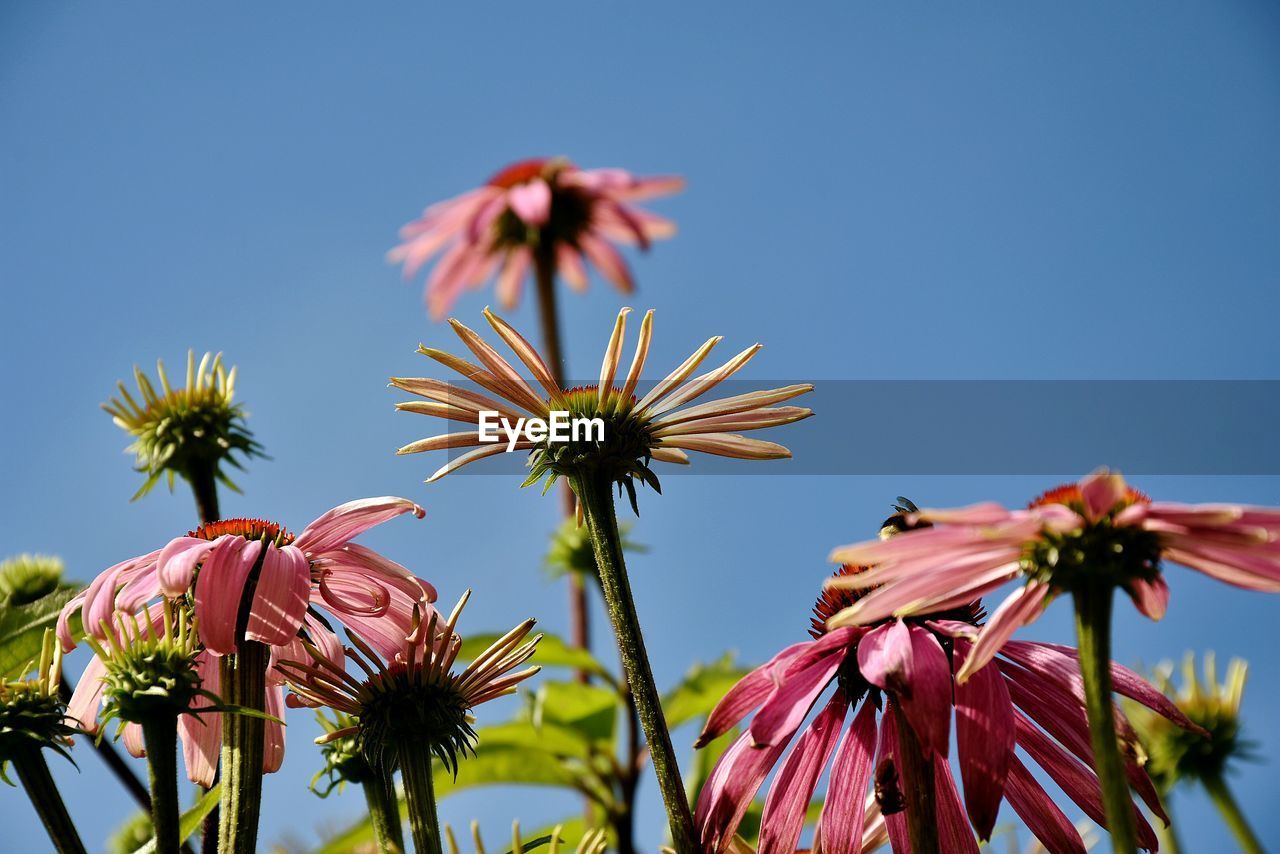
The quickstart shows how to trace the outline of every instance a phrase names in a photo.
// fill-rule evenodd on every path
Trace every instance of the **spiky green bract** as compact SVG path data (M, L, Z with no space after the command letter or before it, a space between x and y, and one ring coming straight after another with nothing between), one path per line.
M66 716L66 706L59 696L62 652L52 629L45 629L39 657L23 667L24 678L0 682L0 778L10 782L5 774L6 765L20 755L48 748L69 759L68 747L72 736L78 732Z
M336 789L340 794L348 783L362 785L374 778L374 772L360 747L360 739L357 731L359 722L356 718L341 712L334 712L332 719L322 709L316 713L316 721L331 739L322 741L320 745L324 767L313 776L308 788L319 797L325 798ZM351 733L346 735L333 735L340 732ZM322 777L326 784L321 788Z
M132 395L122 382L118 384L119 396L102 405L118 426L135 438L127 450L135 455L136 469L148 477L132 498L142 498L164 476L172 490L176 474L194 485L215 479L234 491L240 491L225 472L224 464L243 469L242 459L263 455L261 447L253 438L245 423L246 414L242 406L233 401L237 369L225 370L221 355L204 354L197 367L193 350L188 352L186 387L170 387L162 360L157 361L158 391L142 370L135 366L134 372L141 403Z
M1135 703L1130 704L1132 722L1148 755L1146 770L1161 789L1167 791L1180 781L1203 783L1221 778L1233 761L1253 759L1252 744L1241 737L1240 707L1249 665L1241 659L1232 659L1228 664L1224 678L1219 682L1214 654L1210 651L1203 656L1203 677L1197 675L1195 654L1188 651L1181 664L1181 684L1174 683L1175 664L1166 660L1154 670L1154 682L1195 723L1209 733L1207 737L1182 729Z
M104 625L104 642L91 637L86 639L105 666L103 695L105 711L102 717L103 722L117 716L123 722L142 723L189 712L193 700L202 693L195 661L200 652L196 632L190 624L186 607L163 602L159 628L149 612L141 622L136 616L117 615L116 627Z

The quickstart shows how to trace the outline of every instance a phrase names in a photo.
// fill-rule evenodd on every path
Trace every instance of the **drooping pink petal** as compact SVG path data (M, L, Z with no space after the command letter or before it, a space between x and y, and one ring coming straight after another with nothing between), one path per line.
M616 249L606 241L589 232L584 232L579 238L579 246L585 255L607 280L625 294L629 294L634 291L634 283L628 266Z
M893 765L894 775L901 793L902 780L900 771L897 767L898 737L895 715L895 703L891 698L886 703L881 719L876 762L876 768L881 769ZM901 810L883 815L892 850L897 854L910 854L911 849L905 811Z
M1012 760L1006 787L1006 799L1031 832L1051 851L1067 854L1085 854L1086 849L1076 828L1042 789L1016 755Z
M390 496L353 500L326 512L310 524L292 543L305 553L321 553L341 547L364 531L405 513L411 513L417 518L423 518L425 511L415 503L407 499Z
M1121 475L1102 469L1087 476L1080 483L1080 493L1087 517L1091 522L1099 520L1119 504L1126 497L1127 489L1124 479Z
M122 728L122 740L127 751L132 757L139 758L146 756L145 744L141 727L138 723L128 722Z
M946 653L933 633L912 624L908 631L911 648L910 691L897 694L905 716L926 750L943 757L948 756L952 695L952 683L951 668Z
M246 631L246 638L272 645L281 645L290 642L297 634L308 606L311 583L309 561L296 546L290 545L281 548L267 547L255 589Z
M195 568L214 547L215 541L192 537L180 537L172 540L160 551L157 562L157 569L160 586L165 595L172 598L183 595L190 590Z
M913 684L913 647L909 630L903 621L896 620L869 631L860 641L857 652L859 669L868 682L896 695L910 694Z
M96 733L98 729L97 714L104 688L103 678L106 671L104 663L95 655L89 662L77 685L67 706L66 716L78 722L81 728L90 733Z
M264 740L263 773L273 773L279 770L283 762L285 747L285 729L283 724L267 720L265 724ZM279 686L268 686L266 693L265 710L267 714L283 719L284 711L284 689Z
M823 805L820 821L822 849L826 854L860 854L862 848L864 809L877 744L876 709L874 702L864 701L838 748L832 768L827 795Z
M1162 575L1158 576L1150 582L1139 579L1131 580L1127 585L1127 590L1135 606L1144 616L1157 621L1163 618L1167 610L1170 594L1169 588Z
M759 854L793 854L803 826L807 807L822 771L835 748L848 707L848 701L842 691L837 691L802 735L780 769L768 793L763 810Z
M1016 718L1017 743L1054 781L1087 816L1102 827L1106 827L1106 820L1099 783L1094 771L1070 754L1041 731L1021 713ZM1158 845L1155 833L1136 805L1134 811L1138 827L1138 842L1146 850L1154 850Z
M500 304L507 310L513 310L518 304L524 282L531 263L531 255L528 249L521 247L510 250L507 254L498 277L495 291Z
M185 713L179 717L178 727L188 779L205 787L212 786L215 779L221 743L221 712L205 712L198 715ZM196 658L196 667L201 679L201 687L216 696L221 695L219 667L220 658L203 653ZM200 695L192 702L192 709L208 708L212 702Z
M219 539L216 546L205 559L196 585L195 612L200 638L209 650L222 655L234 653L237 648L237 622L246 582L264 544L258 540L250 541L238 536L227 536Z
M964 683L977 671L986 665L1001 649L1018 629L1034 621L1042 613L1051 588L1046 582L1032 579L1008 596L981 630L964 665L956 675L956 682Z
M571 288L577 291L584 291L588 285L587 271L580 254L571 246L562 243L557 245L556 252L557 271Z
M809 646L809 642L802 642L787 647L768 662L752 670L725 693L710 714L694 747L701 747L733 728L753 709L761 705L775 689L778 673L802 651Z
M753 799L769 772L788 744L789 738L771 746L759 748L752 746L750 732L745 732L725 751L700 793L696 811L696 823L705 850L718 853L726 850Z
M803 721L816 700L834 676L846 654L844 650L837 648L796 670L796 665L800 663L799 657L789 668L776 690L764 704L753 719L749 731L755 745L771 745L788 740Z
M949 763L940 756L934 764L934 775L936 811L941 849L949 854L978 854L979 848L973 832L962 808Z
M989 840L997 818L1014 744L1014 724L1012 703L1003 678L995 666L979 669L969 681L955 686L955 703L957 747L967 813L979 838ZM966 640L956 639L954 643L955 655L954 667L958 670L971 651L971 645Z
M540 227L546 224L550 214L552 194L549 186L543 178L538 178L514 187L508 191L507 200L513 212L528 225Z

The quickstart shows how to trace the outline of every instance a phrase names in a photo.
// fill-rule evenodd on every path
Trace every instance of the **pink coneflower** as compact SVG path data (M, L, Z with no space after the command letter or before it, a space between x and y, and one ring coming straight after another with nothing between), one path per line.
M450 324L483 367L432 348L418 350L497 396L496 400L442 381L425 378L391 378L392 386L427 399L397 405L398 409L477 425L482 411L495 411L514 421L530 417L547 419L552 409L567 411L576 418L601 418L604 423L604 441L518 442L514 449L532 451L530 483L547 476L569 476L579 465L608 470L603 474L631 489L633 478L654 486L658 482L648 466L650 460L687 464L686 450L733 458L762 460L788 458L791 453L781 445L736 434L798 421L813 414L808 408L774 405L813 390L809 384L746 393L689 406L739 370L762 348L759 343L747 348L718 368L689 379L721 338L711 338L642 397L636 393L647 358L652 333L653 311L645 313L633 358L624 378L620 373L628 307L619 312L602 361L599 384L565 390L555 382L545 362L529 342L492 311L484 312L487 320L534 377L538 390L476 333L454 319ZM450 461L427 480L433 481L471 462L506 451L507 443L484 444L477 429L422 439L398 450L402 455L432 450L477 447Z
M564 158L536 158L515 163L495 175L486 185L427 208L422 217L401 228L402 243L388 254L389 261L404 264L405 277L413 277L430 258L443 252L427 282L426 299L433 318L444 317L464 287L478 287L496 273L498 299L508 310L518 303L524 280L532 267L558 271L574 289L585 289L587 280L584 258L625 294L635 286L627 265L613 243L635 244L646 250L652 240L673 236L675 223L633 205L637 201L678 192L685 184L678 176L638 177L622 169L581 170Z
M962 681L983 666L1018 628L1035 620L1055 594L1075 591L1080 584L1103 584L1124 589L1144 616L1159 620L1165 612L1170 594L1159 565L1166 558L1242 588L1280 592L1280 510L1227 504L1190 505L1155 501L1127 486L1120 475L1103 471L1045 493L1024 510L1009 510L992 502L952 510L921 510L910 519L933 524L887 540L869 541L834 549L832 561L872 565L866 574L829 580L831 588L877 588L832 618L831 627L870 623L894 615L904 616L931 612L989 593L1012 579L1026 582L1004 600L978 637L973 655L959 677Z
M427 607L436 597L434 588L399 564L352 540L365 530L407 512L421 518L425 511L407 499L387 497L352 501L323 514L295 538L277 523L254 519L232 519L209 523L159 549L107 569L63 608L57 628L65 650L75 647L69 620L79 610L86 631L103 641L116 632L117 615L141 614L143 625L158 613L146 605L161 596L188 604L193 612L202 649L195 663L204 690L220 695L219 658L236 652L245 640L268 645L273 665L279 654L294 650L301 632L318 645L333 646L323 639L331 635L314 605L363 634L374 647L392 654L413 631L414 607ZM211 713L197 721L185 715L179 723L190 778L210 785L222 733ZM102 694L103 663L95 658L78 686L72 705L78 719L90 726ZM277 724L267 724L266 771L277 770L283 749L283 733ZM267 712L273 715L283 712L282 675L268 669ZM125 738L132 751L140 748L129 741L137 734L126 727ZM193 707L208 705L207 700L197 699Z
M1042 643L1008 643L994 666L977 671L967 683L955 678L973 652L983 613L974 599L910 618L888 618L866 625L827 629L830 616L853 604L862 593L833 587L818 601L813 639L789 647L742 679L714 709L698 744L727 733L755 709L751 722L723 755L701 793L697 807L697 825L706 849L722 852L772 767L780 765L764 803L760 852L793 852L817 781L830 764L830 780L818 828L823 854L842 854L861 850L866 791L873 789L896 851L906 850L906 769L899 760L898 719L906 721L921 749L933 762L937 825L942 851L977 852L975 837L989 838L1001 802L1006 800L1036 836L1054 851L1085 851L1077 830L1050 798L1014 749L1021 748L1093 821L1104 822L1100 785L1094 771L1076 650ZM1192 726L1168 699L1127 668L1112 665L1116 691L1185 726ZM1131 750L1125 769L1130 783L1157 816L1164 817L1156 792ZM962 802L948 764L952 710L964 797ZM1154 851L1157 838L1139 813L1141 845ZM1136 741L1126 719L1119 718L1118 735L1136 751ZM863 577L866 568L843 566L838 578ZM814 707L821 709L808 726L802 726Z

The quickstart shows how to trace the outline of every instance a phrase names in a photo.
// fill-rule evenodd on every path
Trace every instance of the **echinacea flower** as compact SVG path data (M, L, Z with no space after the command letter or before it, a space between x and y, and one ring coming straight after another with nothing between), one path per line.
M1155 620L1164 616L1170 594L1161 569L1162 560L1173 561L1244 589L1280 592L1280 509L1227 504L1192 505L1155 501L1127 486L1120 475L1101 470L1076 483L1049 491L1024 510L1010 510L991 502L950 510L920 510L910 518L933 525L883 541L868 541L834 549L832 561L870 565L869 572L828 581L830 587L875 589L832 618L831 627L862 624L895 615L905 616L931 612L989 593L1013 579L1024 583L1005 599L981 632L971 659L959 676L962 682L984 665L1017 629L1035 620L1054 596L1087 585L1107 585L1125 590L1141 613Z
M1196 737L1143 708L1131 708L1130 716L1142 744L1149 756L1147 769L1163 793L1170 793L1178 783L1196 783L1204 787L1244 851L1261 852L1263 848L1227 782L1232 763L1254 759L1252 744L1241 737L1240 710L1248 668L1245 660L1234 658L1229 662L1224 679L1219 681L1214 653L1210 652L1203 656L1203 675L1197 676L1195 655L1189 651L1182 661L1180 686L1174 685L1174 663L1164 661L1155 671L1155 683L1190 719L1207 733L1207 737Z
M392 378L391 385L426 399L396 405L398 409L478 425L482 412L494 411L513 422L520 418L548 419L552 410L568 412L573 419L602 419L604 440L536 441L520 438L513 450L531 450L529 483L571 475L586 468L627 488L634 502L633 478L657 488L658 480L648 465L652 460L687 464L686 450L733 458L763 460L791 457L782 445L742 436L737 433L795 422L813 414L808 408L774 405L813 390L809 383L746 393L694 405L689 405L741 370L760 349L759 343L742 351L720 367L689 379L721 338L711 338L643 396L636 395L652 336L653 311L645 313L634 355L625 376L619 373L628 308L621 309L606 348L598 385L565 389L556 384L546 364L526 339L493 312L485 310L486 319L533 376L538 390L476 333L454 319L451 326L482 365L424 346L419 351L458 373L496 398L431 378ZM509 443L486 444L476 429L426 438L399 449L401 455L439 449L475 448L449 461L427 480L432 482L472 462L506 451Z
M422 618L421 628L392 655L382 657L353 629L346 632L353 646L334 652L303 643L306 656L280 661L278 668L287 676L292 692L287 701L290 706L325 707L346 716L347 726L330 729L316 741L321 744L356 736L358 749L377 778L364 784L391 791L391 772L398 766L402 774L415 846L417 851L439 851L442 843L435 803L433 759L456 775L459 759L474 751L476 738L471 711L483 703L515 692L518 685L539 671L537 666L516 670L533 655L541 635L525 641L535 622L530 618L504 635L457 673L452 668L463 643L454 628L471 593L466 591L445 621L429 605L425 614L415 609L415 622ZM399 830L399 814L393 798L373 814L376 836L385 841ZM359 679L347 673L347 659L355 663L365 678Z
M171 490L176 475L188 481L197 492L197 500L203 502L209 499L200 492L214 489L216 480L235 490L223 464L242 469L241 459L263 454L246 425L244 407L234 402L236 367L227 371L222 362L222 355L205 353L197 366L193 351L188 352L185 387L171 387L161 359L156 362L159 391L139 368L134 369L141 404L130 393L123 383L118 383L119 396L102 405L119 427L135 438L128 450L136 456L136 469L147 477L133 499L146 495L164 475Z
M1230 762L1251 758L1251 744L1240 738L1240 708L1248 669L1246 661L1237 658L1229 661L1224 680L1219 681L1213 652L1203 655L1203 676L1197 676L1195 654L1188 652L1182 661L1180 686L1173 681L1175 669L1173 662L1164 662L1155 669L1155 684L1195 723L1209 734L1207 738L1195 736L1144 709L1132 709L1130 716L1149 757L1147 768L1153 778L1165 791L1181 780L1200 782L1220 778L1226 773Z
M407 499L384 497L351 501L323 514L296 537L276 523L253 519L230 519L207 524L149 553L108 568L62 610L57 627L66 651L76 645L69 626L72 615L79 610L86 631L104 641L116 614L134 615L161 596L191 605L202 649L195 662L203 690L221 696L218 659L237 652L246 640L268 645L273 660L293 649L301 632L318 645L333 634L316 608L322 608L345 625L357 629L376 648L394 652L414 630L412 617L415 607L426 607L435 597L434 588L397 563L352 540L365 530L408 512L421 519L425 511ZM188 773L192 780L210 786L217 766L221 734L216 713L208 713L198 721L185 714L179 723ZM75 716L88 728L96 727L94 711L102 697L104 662L93 660L71 701ZM267 722L264 770L277 771L283 752L283 732L277 723ZM282 678L269 668L266 712L277 716L283 711ZM196 699L194 709L208 702Z
M403 264L406 278L414 276L429 259L443 252L426 284L426 299L433 318L443 317L465 287L478 287L497 273L497 299L509 310L517 305L524 281L532 268L544 276L555 270L575 289L584 289L588 281L584 261L589 261L609 281L626 294L634 288L632 275L614 243L633 244L646 250L652 241L674 235L674 223L632 203L678 191L685 185L680 177L638 177L622 169L580 169L564 158L536 158L515 163L498 173L484 186L426 208L421 218L404 226L399 234L403 242L389 253L388 260Z
M340 656L305 643L306 658L279 661L278 668L286 674L291 692L286 701L290 707L328 708L345 716L346 726L330 730L316 740L319 745L358 734L361 750L373 765L393 768L400 739L410 739L427 747L449 770L456 772L459 757L474 751L475 738L470 711L485 702L514 693L518 684L540 671L536 666L512 673L533 655L541 635L524 642L536 621L528 619L501 637L457 673L451 669L463 642L454 629L471 592L466 591L446 620L430 606L424 619L420 642L404 641L394 655L384 658L355 631L347 631L354 647L345 647ZM357 665L366 678L360 682L346 675L347 658Z
M1094 821L1104 822L1100 786L1094 770L1076 650L1045 643L1009 642L994 663L963 682L956 677L972 654L984 614L977 600L952 601L945 608L904 618L887 617L865 625L830 628L829 618L860 599L860 591L834 586L818 600L810 640L790 646L732 687L709 717L699 745L730 731L755 709L751 722L723 755L703 789L697 805L698 828L707 851L723 851L770 770L780 765L765 801L760 852L793 852L818 780L830 765L830 779L818 829L824 854L860 851L866 794L873 789L896 851L906 850L906 769L899 760L898 710L933 766L938 830L944 852L978 851L974 836L989 838L1003 800L1052 851L1085 851L1077 829L1056 806L1014 748L1019 748ZM1112 665L1116 691L1185 726L1192 726L1170 701L1130 670ZM1164 817L1154 788L1142 770L1132 730L1122 716L1117 733L1131 747L1125 768L1128 781L1157 816ZM949 767L953 711L956 749L964 790L963 805ZM1141 845L1154 851L1157 841L1149 825L1139 816ZM866 575L866 567L843 566L837 578ZM820 710L807 726L803 725L815 706Z

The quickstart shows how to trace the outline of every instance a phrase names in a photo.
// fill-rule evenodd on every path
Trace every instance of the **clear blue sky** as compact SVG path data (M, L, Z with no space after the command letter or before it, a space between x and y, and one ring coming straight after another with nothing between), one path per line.
M423 486L436 460L393 458L392 449L429 431L425 419L393 414L386 376L426 372L415 345L447 341L446 330L426 321L418 290L382 261L398 227L429 202L467 189L513 158L562 152L583 165L686 174L688 192L655 206L680 221L681 235L635 261L641 289L632 306L658 308L654 364L673 363L711 333L767 347L748 372L754 379L1278 378L1280 288L1280 8L1268 3L713 4L564 2L552 4L263 4L7 3L0 12L0 279L3 289L0 552L57 551L80 580L187 530L193 514L186 492L127 503L137 484L119 433L97 406L135 363L182 359L188 347L223 350L241 369L241 394L272 460L255 462L224 514L272 516L296 528L349 497L408 494L429 509L424 523L399 520L367 539L437 583L446 598L475 587L465 628L494 630L535 614L551 632L564 629L563 589L546 584L538 567L557 504L500 477L461 477ZM662 498L646 494L635 536L653 549L633 563L633 580L660 682L730 648L754 662L802 636L830 547L872 534L895 494L935 506L989 498L1020 503L1054 478L760 477L673 478ZM1252 660L1245 720L1265 762L1246 767L1234 783L1265 841L1280 848L1273 782L1280 741L1280 664L1272 653L1280 599L1228 589L1172 567L1173 604L1163 624L1149 624L1122 607L1116 656L1131 664L1210 648ZM307 721L293 720L285 770L267 781L263 839L308 839L362 811L355 794L321 803L303 789L317 762ZM82 772L56 765L76 821L94 848L128 806L88 751L76 749ZM574 798L513 792L445 800L445 820L481 819L495 840L515 814L528 826L575 812ZM587 297L565 298L570 366L594 368L619 297L598 282ZM1164 498L1280 503L1277 478L1143 478L1139 485ZM1225 850L1221 826L1201 796L1177 800L1189 850ZM1 790L0 808L12 850L42 850L47 843L22 795ZM1065 603L1034 626L1033 637L1070 638ZM661 824L654 785L647 784L642 815L651 849ZM1158 432L1175 410L1107 429ZM1106 412L1047 411L1096 431ZM489 295L470 295L457 312L474 321ZM533 326L530 304L514 320Z

